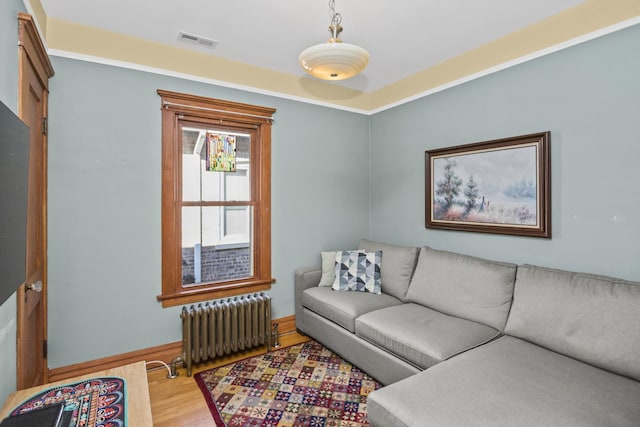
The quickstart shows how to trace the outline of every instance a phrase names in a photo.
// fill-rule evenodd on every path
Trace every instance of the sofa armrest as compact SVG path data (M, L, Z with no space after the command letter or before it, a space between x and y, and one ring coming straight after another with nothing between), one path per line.
M296 328L303 333L305 331L302 316L302 294L306 289L317 286L321 280L322 270L318 267L303 267L295 270L295 310Z

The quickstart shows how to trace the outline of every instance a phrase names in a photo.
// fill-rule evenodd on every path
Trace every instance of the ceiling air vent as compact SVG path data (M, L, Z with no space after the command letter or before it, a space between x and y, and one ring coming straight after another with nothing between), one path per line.
M183 32L179 32L178 36L178 40L180 41L205 47L212 49L216 47L218 43L218 41L200 36Z

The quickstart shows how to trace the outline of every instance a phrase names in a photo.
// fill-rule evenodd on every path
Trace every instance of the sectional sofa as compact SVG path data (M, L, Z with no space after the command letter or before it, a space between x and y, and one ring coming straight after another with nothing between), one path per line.
M322 343L378 380L385 386L369 395L367 406L370 424L375 427L413 426L640 426L640 283L596 275L564 271L535 266L497 262L426 247L414 248L363 240L358 248L363 252L380 251L381 293L333 290L331 256L323 257L323 268L313 267L296 270L295 296L297 329Z

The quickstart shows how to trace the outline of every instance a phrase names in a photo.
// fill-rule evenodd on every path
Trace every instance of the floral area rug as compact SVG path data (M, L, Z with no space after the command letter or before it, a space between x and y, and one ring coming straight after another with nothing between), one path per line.
M360 427L369 426L367 418L367 398L369 393L381 387L379 383L317 342L311 341L283 349L196 374L195 378L206 399L216 424L229 427L258 426Z

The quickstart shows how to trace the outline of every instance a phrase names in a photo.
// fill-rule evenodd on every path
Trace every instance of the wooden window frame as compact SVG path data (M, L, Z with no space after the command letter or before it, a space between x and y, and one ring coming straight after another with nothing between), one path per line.
M272 118L275 109L167 91L158 89L157 94L161 97L162 125L162 294L157 296L163 307L169 307L236 295L268 290L275 280L271 276L271 133ZM215 282L186 287L182 287L182 266L181 241L182 227L181 218L183 206L194 206L193 202L182 202L182 181L180 135L180 127L183 122L198 123L204 126L219 126L252 134L252 188L250 201L240 204L253 206L254 214L252 243L253 257L253 276L244 279ZM207 206L205 202L199 205Z

